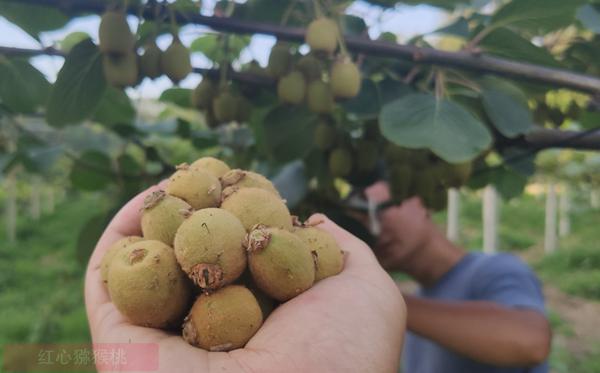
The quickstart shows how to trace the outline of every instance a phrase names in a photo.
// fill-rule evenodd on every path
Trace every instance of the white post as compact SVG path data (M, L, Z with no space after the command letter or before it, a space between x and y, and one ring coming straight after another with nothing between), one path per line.
M483 250L487 253L495 253L498 249L498 236L497 227L499 218L498 209L498 202L497 191L493 185L489 185L484 189L483 196Z
M8 242L12 243L16 242L17 218L17 198L16 177L13 171L6 178L5 186L6 190L5 213L6 230Z
M547 254L552 253L556 251L557 245L557 207L556 184L550 183L547 187L547 192L546 201L545 232L544 249Z
M39 175L35 175L31 177L30 205L30 214L31 218L35 221L39 220L41 216L41 186L42 184Z
M560 195L559 204L559 212L560 216L559 223L559 237L564 237L569 235L571 231L571 223L570 219L571 201L568 186L565 185Z
M454 242L458 242L459 238L459 223L460 201L460 195L459 190L451 187L448 191L447 221L447 236L450 241Z

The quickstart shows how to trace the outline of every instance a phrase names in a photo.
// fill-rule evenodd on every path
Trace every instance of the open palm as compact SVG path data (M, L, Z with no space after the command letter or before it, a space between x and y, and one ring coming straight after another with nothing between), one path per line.
M322 280L307 291L278 307L244 348L228 352L209 352L191 346L179 335L159 330L132 325L122 316L111 302L100 276L100 261L110 244L125 236L140 234L140 208L146 195L159 187L153 187L132 199L113 219L99 241L89 263L86 275L85 298L93 343L157 343L159 353L159 372L397 372L405 324L406 310L400 294L390 277L383 271L369 248L362 242L321 215L312 218L325 221L320 227L332 233L345 252L345 267L341 274Z

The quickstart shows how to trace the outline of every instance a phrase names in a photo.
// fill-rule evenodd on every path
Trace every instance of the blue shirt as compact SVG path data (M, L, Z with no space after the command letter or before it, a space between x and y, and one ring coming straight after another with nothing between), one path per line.
M501 254L489 255L481 253L469 253L432 287L420 290L419 295L426 299L449 301L491 301L505 306L531 309L544 313L544 301L540 283L528 266L515 256L508 254ZM476 362L468 358L455 353L429 340L409 332L407 333L402 360L402 373L548 373L548 367L546 363L536 367L512 368L502 368ZM480 333L487 333L484 329Z

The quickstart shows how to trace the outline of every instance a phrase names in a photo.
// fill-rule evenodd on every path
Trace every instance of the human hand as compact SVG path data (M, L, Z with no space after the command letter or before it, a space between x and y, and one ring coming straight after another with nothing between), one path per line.
M132 325L115 308L101 279L100 263L105 252L112 243L125 236L140 235L140 210L145 196L160 187L155 186L136 196L117 213L100 239L89 262L85 282L85 301L93 343L154 343L158 345L158 372L236 372L241 371L284 372L397 372L405 328L406 310L402 298L393 281L378 264L370 249L361 241L339 227L322 215L312 216L311 221L324 220L319 227L331 233L345 253L345 267L340 274L320 281L307 291L280 306L267 318L262 326L244 348L228 352L208 352L189 345L180 335L161 330Z

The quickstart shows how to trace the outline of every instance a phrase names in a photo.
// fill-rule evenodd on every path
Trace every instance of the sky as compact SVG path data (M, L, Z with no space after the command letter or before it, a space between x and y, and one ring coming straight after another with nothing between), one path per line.
M442 11L428 6L398 6L394 9L384 10L362 1L356 1L347 9L347 13L362 17L369 27L370 36L375 38L382 32L391 32L395 34L400 42L405 41L416 35L426 33L437 29L447 21L448 15ZM98 28L100 20L100 16L88 16L73 20L62 29L40 34L41 44L19 28L13 25L4 18L0 17L0 46L27 48L37 49L54 45L72 32L79 31L85 32L97 41ZM240 63L246 63L254 58L263 66L267 64L269 50L275 42L275 38L267 35L254 35L249 46L240 56ZM173 85L165 76L152 81L145 79L139 87L127 89L128 94L133 98L156 98L163 91ZM31 59L31 63L48 77L53 82L64 61L62 57L38 56ZM199 25L188 25L180 29L180 38L184 44L189 46L192 41L212 30ZM210 60L195 52L192 56L192 64L196 67L210 67ZM192 74L180 83L180 87L193 88L201 79L199 75ZM172 40L170 36L164 35L157 40L157 44L164 50ZM203 5L203 14L209 14L214 5L215 0L204 0ZM130 16L128 20L133 31L137 26L136 18Z

